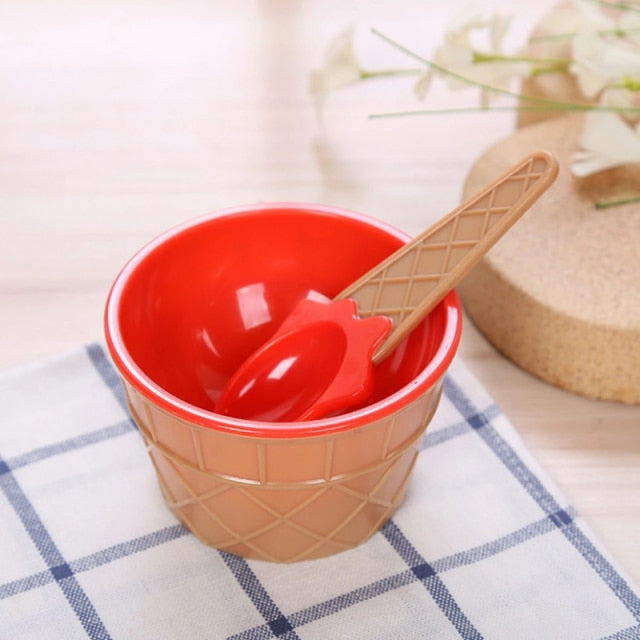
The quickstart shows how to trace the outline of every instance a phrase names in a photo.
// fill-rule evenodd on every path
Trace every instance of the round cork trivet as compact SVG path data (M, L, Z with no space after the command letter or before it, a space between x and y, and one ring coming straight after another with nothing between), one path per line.
M586 179L576 179L569 171L571 154L575 153L583 118L575 113L522 128L491 148L475 162L464 184L465 198L532 150L545 149L557 155L561 168L557 181L492 249L458 287L466 311L478 328L496 348L519 366L549 383L585 396L628 403L640 403L640 207L639 203L598 210L593 204L597 201L622 197L640 191L640 166L617 168Z

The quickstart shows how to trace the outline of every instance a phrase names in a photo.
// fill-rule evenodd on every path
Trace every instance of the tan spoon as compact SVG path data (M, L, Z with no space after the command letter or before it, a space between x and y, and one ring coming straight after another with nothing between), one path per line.
M539 150L526 157L427 230L405 245L344 290L329 303L305 299L298 304L273 337L249 358L228 381L216 406L218 413L246 419L266 421L288 421L317 419L349 408L366 400L373 388L374 366L385 358L552 184L558 174L558 163L554 156Z

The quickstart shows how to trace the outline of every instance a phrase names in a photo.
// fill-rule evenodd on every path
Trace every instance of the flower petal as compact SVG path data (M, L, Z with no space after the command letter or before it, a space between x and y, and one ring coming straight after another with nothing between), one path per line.
M312 72L310 83L310 92L318 98L324 97L327 93L356 82L361 78L361 68L354 51L354 42L355 32L353 28L348 28L340 33L330 42L325 54L323 67Z
M584 177L612 167L628 164L640 163L640 136L637 130L627 124L618 114L607 112L589 112L585 119L585 123L580 141L582 149L573 155L571 169L573 174L579 177Z
M588 97L592 98L599 94L607 85L627 77L640 77L640 50L626 39L605 37L593 32L583 32L576 35L573 41L573 54L574 62L571 66L571 72L575 75L582 92Z

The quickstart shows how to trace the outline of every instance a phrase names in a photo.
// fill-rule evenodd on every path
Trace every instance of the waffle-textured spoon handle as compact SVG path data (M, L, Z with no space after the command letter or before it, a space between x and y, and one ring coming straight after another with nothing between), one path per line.
M526 157L454 210L342 291L336 298L351 298L357 302L359 317L386 315L393 320L393 331L376 352L373 359L376 364L384 359L398 344L471 269L553 182L558 174L558 162L553 155L545 151L537 151Z

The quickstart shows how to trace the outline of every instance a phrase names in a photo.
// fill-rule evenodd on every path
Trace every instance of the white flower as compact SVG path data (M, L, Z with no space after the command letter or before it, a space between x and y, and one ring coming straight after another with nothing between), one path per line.
M636 88L627 88L624 86L613 86L605 88L600 97L599 104L603 106L617 110L624 119L630 122L636 122L640 120L640 90Z
M442 76L452 89L475 87L481 91L482 108L490 108L490 100L498 95L534 100L539 98L522 95L522 87L512 90L513 81L546 73L570 74L569 97L558 96L540 97L539 106L569 111L594 108L587 112L579 150L572 159L572 171L577 176L586 176L620 165L640 163L640 4L635 0L632 4L591 0L565 0L540 22L527 47L514 55L502 52L503 42L510 20L499 14L486 18L476 12L463 15L447 29L443 42L429 60L373 30L381 38L423 65L421 69L364 70L354 52L354 29L346 29L330 43L322 68L312 72L311 90L320 105L326 95L334 90L368 79L420 73L414 89L419 98L424 97L434 76ZM576 84L583 96L574 98Z
M573 174L578 177L585 177L613 167L629 164L640 163L640 126L633 127L627 123L617 114L609 112L592 112L587 113L580 141L582 149L573 155L571 169Z
M582 32L577 34L573 40L573 62L570 69L575 76L582 93L589 98L594 98L606 87L627 78L640 78L640 47L636 43L624 38L603 35L593 32Z
M533 40L529 46L538 56L543 57L571 58L572 54L571 48L572 34L579 32L590 32L605 31L613 29L615 24L612 18L604 13L599 5L590 0L575 0L571 2L561 3L542 19L537 25Z
M354 50L354 36L355 32L353 28L348 28L339 34L330 42L325 54L323 67L312 72L310 82L310 93L321 101L329 93L335 90L358 82L362 76L362 70Z
M465 15L456 21L446 33L444 43L436 50L433 61L437 71L446 70L451 89L468 88L469 84L465 79L474 84L482 85L482 105L486 107L497 92L485 87L495 88L498 92L508 90L514 78L529 75L532 64L518 60L511 60L501 52L501 44L509 24L509 18L496 14L487 20L474 13Z

